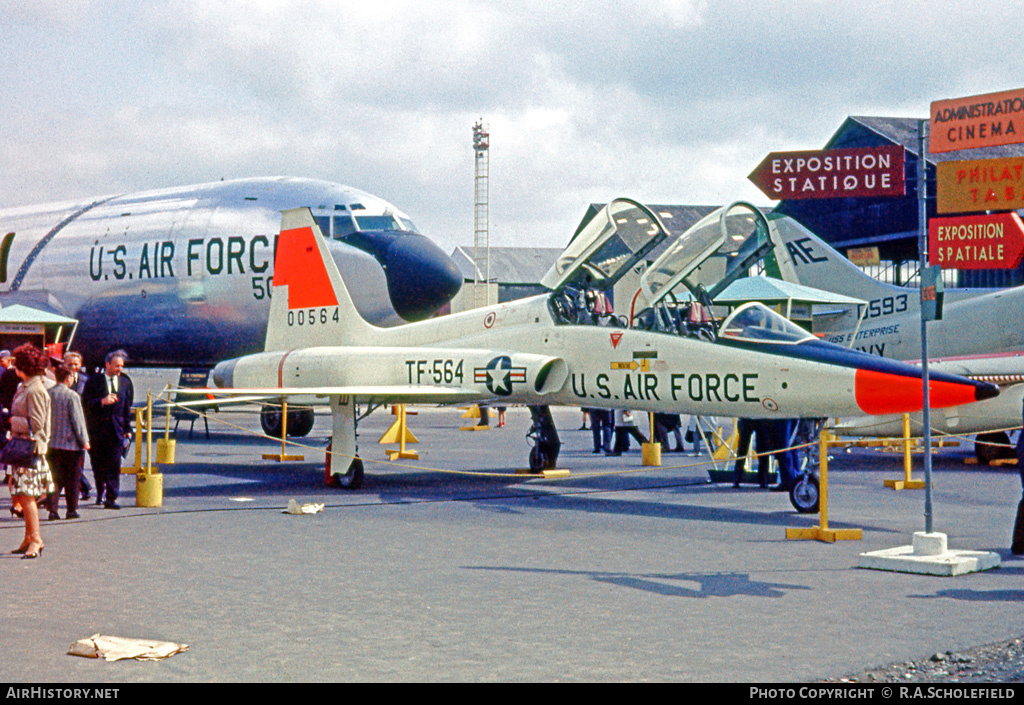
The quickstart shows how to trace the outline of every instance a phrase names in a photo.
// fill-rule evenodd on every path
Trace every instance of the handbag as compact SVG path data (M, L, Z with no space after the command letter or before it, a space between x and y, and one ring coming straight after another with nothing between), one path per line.
M0 451L0 464L4 464L17 467L33 467L35 463L36 449L36 441L30 438L14 437L9 439Z

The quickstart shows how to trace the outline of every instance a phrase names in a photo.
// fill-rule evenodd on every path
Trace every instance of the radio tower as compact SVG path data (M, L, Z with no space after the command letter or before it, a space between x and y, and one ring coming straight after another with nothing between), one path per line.
M490 280L489 235L489 127L481 120L477 121L473 128L473 146L475 154L475 193L474 206L475 212L474 263L475 271L474 302L476 308L488 303L488 287ZM482 287L480 276L485 276Z

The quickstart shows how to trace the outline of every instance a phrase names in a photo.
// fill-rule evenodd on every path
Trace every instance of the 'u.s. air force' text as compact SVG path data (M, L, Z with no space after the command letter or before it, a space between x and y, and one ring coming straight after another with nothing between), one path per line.
M655 373L626 374L613 380L609 374L601 373L588 377L586 373L573 373L571 377L573 392L577 398L588 398L661 401L663 393L675 401L686 398L692 401L743 402L760 402L761 398L755 394L758 373L671 373L666 386L662 375Z

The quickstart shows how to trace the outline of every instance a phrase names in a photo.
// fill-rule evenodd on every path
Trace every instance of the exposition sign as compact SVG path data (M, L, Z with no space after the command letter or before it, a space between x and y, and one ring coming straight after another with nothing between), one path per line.
M1024 88L1008 91L963 98L936 101L931 104L930 123L929 152L935 153L997 146L1024 142Z
M966 216L954 218L934 218L929 221L929 263L947 269L1011 269L1018 266L1024 254L1024 224L1016 213L1003 213L985 216Z
M1024 156L1010 158L983 160L938 162L937 167L937 213L964 213L988 211L1013 210L1024 208Z
M904 167L904 147L886 145L874 147L847 149L770 153L748 177L766 195L775 200L810 199L850 197L877 197L902 196L905 192Z

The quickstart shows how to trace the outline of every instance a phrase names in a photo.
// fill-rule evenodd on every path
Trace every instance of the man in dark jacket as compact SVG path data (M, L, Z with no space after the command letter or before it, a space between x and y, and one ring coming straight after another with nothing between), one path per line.
M109 509L121 509L117 503L119 488L121 461L126 442L131 438L131 412L134 396L132 381L122 373L127 356L123 349L107 354L104 370L89 378L83 388L82 399L90 442L89 454L96 484L97 502Z

